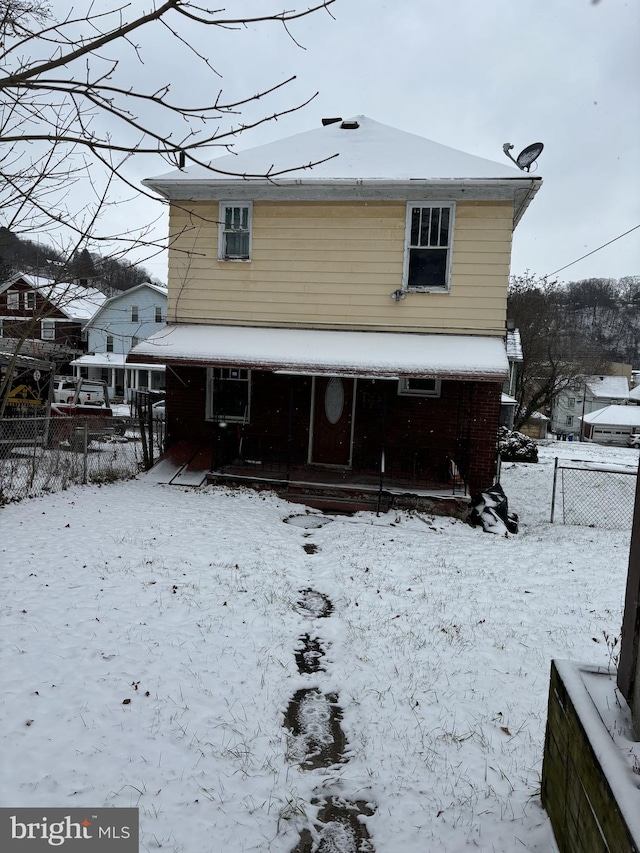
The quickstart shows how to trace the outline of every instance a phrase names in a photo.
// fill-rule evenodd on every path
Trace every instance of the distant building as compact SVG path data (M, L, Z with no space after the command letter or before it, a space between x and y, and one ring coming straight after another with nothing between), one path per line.
M629 398L629 382L627 376L602 375L598 376L581 376L572 381L570 385L557 395L552 408L551 423L552 432L559 436L572 434L579 435L581 427L581 419L585 416L608 405L621 405L627 402Z
M88 353L75 359L72 364L75 373L90 379L104 380L109 385L112 397L130 400L132 390L165 390L165 366L157 363L125 366L127 356L131 348L163 328L166 322L167 290L161 286L148 283L143 283L107 299L84 327L87 339Z

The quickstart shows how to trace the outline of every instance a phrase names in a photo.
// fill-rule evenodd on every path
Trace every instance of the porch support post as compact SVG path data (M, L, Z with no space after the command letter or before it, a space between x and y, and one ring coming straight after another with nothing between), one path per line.
M378 498L377 505L377 515L379 515L383 488L386 465L386 445L388 418L388 392L386 386L383 389L383 402L381 416L381 434L380 457L380 477Z
M291 468L292 450L293 422L293 376L289 376L289 397L288 420L287 451L287 481L291 480L290 479Z
M640 473L636 485L635 502L623 620L620 653L617 676L618 687L630 706L637 737L640 721L640 704L638 671L640 634Z

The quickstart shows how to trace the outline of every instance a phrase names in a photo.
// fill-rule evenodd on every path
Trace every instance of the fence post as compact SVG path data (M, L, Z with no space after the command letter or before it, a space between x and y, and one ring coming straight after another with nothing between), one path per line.
M86 420L83 425L83 484L87 485L88 479L88 426Z
M555 457L554 466L553 490L552 495L551 512L550 523L554 522L555 503L558 463L559 462L558 457Z

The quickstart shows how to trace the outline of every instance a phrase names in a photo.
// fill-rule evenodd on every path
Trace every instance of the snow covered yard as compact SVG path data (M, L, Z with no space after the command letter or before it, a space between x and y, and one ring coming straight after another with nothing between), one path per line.
M376 853L479 850L503 853L552 850L551 829L538 801L550 662L553 657L609 665L611 639L620 633L630 532L549 524L554 454L620 464L637 464L637 450L559 443L540 447L540 464L504 464L502 482L512 509L521 515L521 533L505 540L456 521L409 513L322 516L282 523L305 511L269 495L221 489L183 490L140 480L99 487L76 488L1 509L0 538L5 577L1 611L2 662L0 803L13 806L139 806L142 849L190 853L293 850L304 827L312 828L323 797L365 802L374 814L363 816ZM300 690L314 688L337 696L346 743L344 762L303 770L284 722L291 699ZM307 633L324 652L323 671L300 673L294 657ZM333 605L323 616L301 607L301 590L321 592Z

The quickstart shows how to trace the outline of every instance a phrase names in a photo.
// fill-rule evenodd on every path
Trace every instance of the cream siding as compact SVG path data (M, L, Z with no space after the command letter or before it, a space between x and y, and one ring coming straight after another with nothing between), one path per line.
M405 299L395 303L390 294L402 286L406 209L404 202L277 202L255 201L253 205L252 261L217 261L218 204L214 202L173 203L171 212L168 321L366 329L397 331L431 331L504 335L513 215L512 202L457 202L456 207L450 293L408 293Z

